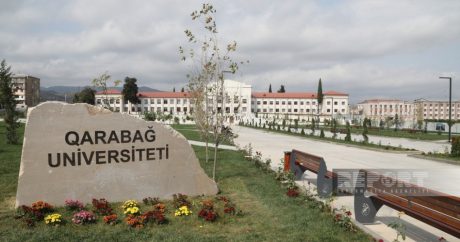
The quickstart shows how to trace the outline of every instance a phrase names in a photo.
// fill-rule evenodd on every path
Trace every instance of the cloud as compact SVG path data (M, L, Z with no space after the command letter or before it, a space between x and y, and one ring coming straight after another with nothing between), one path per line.
M345 1L249 1L237 0L229 2L216 1L217 19L221 43L237 40L238 44L237 59L249 60L250 64L242 66L238 75L230 77L252 84L256 90L266 90L269 82L275 86L284 84L288 90L315 91L318 78L322 77L326 89L348 92L353 102L372 97L391 97L411 100L420 97L445 98L444 93L430 86L440 73L448 72L455 75L460 72L460 67L453 62L460 57L460 45L460 14L460 2L456 1ZM184 29L196 30L196 24L190 20L190 12L202 6L200 1L150 1L144 0L122 1L102 1L76 0L72 1L11 1L1 7L0 18L2 25L0 32L0 58L4 58L12 65L15 72L23 72L41 77L43 86L60 85L87 85L93 78L107 70L115 79L122 79L126 76L137 77L140 84L166 90L185 85L189 67L179 61L178 46L186 44ZM454 98L460 98L459 94L454 92Z

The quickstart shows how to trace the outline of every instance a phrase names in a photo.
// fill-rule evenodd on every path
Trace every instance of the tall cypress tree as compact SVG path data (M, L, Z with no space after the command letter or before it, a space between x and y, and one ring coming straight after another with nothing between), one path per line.
M271 93L272 93L272 87L270 83L268 92Z
M11 68L6 66L6 61L2 60L0 67L0 104L4 107L5 111L4 121L6 128L6 140L7 144L19 144L19 137L17 133L17 128L19 127L19 123L17 122L18 118L18 114L16 110L16 106L17 102L15 99L12 88L12 80L10 70Z
M136 104L140 102L140 101L137 95L138 93L138 87L136 83L138 79L134 78L126 77L125 80L125 84L124 84L122 92L124 99L129 101L134 104Z
M322 82L321 77L319 80L317 94L317 98L318 104L322 104L324 95L323 96L322 86Z

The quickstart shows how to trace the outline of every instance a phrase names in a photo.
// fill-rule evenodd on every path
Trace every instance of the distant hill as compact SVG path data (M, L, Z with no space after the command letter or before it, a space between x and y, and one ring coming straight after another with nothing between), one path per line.
M75 93L79 92L87 86L52 86L50 87L41 87L40 90L40 99L42 102L45 101L63 101L68 100L66 101L71 102ZM139 91L145 92L149 92L160 91L146 86L140 86ZM115 89L122 90L122 87L110 87L107 89Z

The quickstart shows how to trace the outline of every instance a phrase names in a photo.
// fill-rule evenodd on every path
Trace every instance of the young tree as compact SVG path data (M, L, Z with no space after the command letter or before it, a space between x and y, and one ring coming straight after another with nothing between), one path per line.
M316 126L315 121L315 119L312 119L311 124L311 129L312 133L310 134L314 135Z
M324 131L322 128L320 131L320 138L324 138L325 136Z
M138 104L140 101L137 95L138 93L138 87L136 83L138 79L134 78L126 77L124 81L125 81L122 92L123 98L123 99L127 101L131 104ZM129 113L131 110L131 105L129 108Z
M335 139L337 136L337 123L336 119L333 118L331 122L331 131L333 134L332 138Z
M89 87L85 87L83 90L78 93L75 93L73 103L85 103L93 105L95 104L95 95L96 91L93 89Z
M176 92L175 87L173 87L173 92Z
M318 105L317 108L318 124L319 126L319 121L320 111L322 110L322 106L324 95L323 96L322 85L322 81L320 77L318 84L317 95L317 101Z
M186 52L185 48L179 47L179 51L184 61L189 60L195 68L188 76L189 80L189 87L194 103L194 114L198 129L207 129L201 131L202 133L211 131L214 144L214 152L213 179L215 180L217 157L217 150L220 143L227 139L231 139L233 135L230 129L224 126L225 116L225 104L226 94L224 88L224 73L228 72L234 74L238 69L239 65L244 63L231 60L231 53L236 51L236 42L229 43L223 53L218 40L218 32L215 17L216 9L210 4L203 4L201 10L192 12L191 16L192 20L200 21L204 30L203 38L199 39L193 34L191 30L184 30L189 42L192 47Z
M284 85L281 85L279 90L276 92L281 93L285 93L286 92L285 89Z
M185 93L185 90L183 86L181 89L182 94L184 91Z
M362 136L363 134L363 139L364 143L368 143L369 137L368 139L367 133L368 135L368 124L370 120L369 121L366 117L363 122L363 131Z
M395 114L394 121L395 126L394 131L397 131L398 129L398 127L400 123L398 114Z
M268 92L271 93L272 93L272 87L270 83Z
M12 88L12 80L10 71L11 67L7 66L6 61L2 60L0 67L0 104L4 107L5 111L4 121L6 128L6 144L19 144L19 137L17 133L17 129L19 128L19 123L17 122L18 118L18 113L16 110L16 106L17 102L15 99Z
M107 82L110 80L111 76L106 72L97 77L92 80L92 84L95 88L97 90L102 90L104 97L101 102L104 108L111 110L111 108L109 104L108 91ZM114 87L116 87L122 82L119 80L115 80L114 83Z
M346 121L346 135L344 140L350 142L351 142L352 138L351 140L351 129L349 121Z

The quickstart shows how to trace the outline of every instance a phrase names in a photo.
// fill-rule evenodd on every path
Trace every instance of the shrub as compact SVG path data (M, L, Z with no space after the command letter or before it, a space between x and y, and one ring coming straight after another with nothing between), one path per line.
M318 137L323 138L325 137L324 131L322 128L320 131L320 136Z
M117 214L110 214L112 215L107 215L103 217L103 219L104 223L110 225L114 225L118 223L118 218Z
M151 198L153 197L148 197L143 199L143 203L146 205L155 205L159 203L160 201L161 200L157 197Z
M460 157L460 136L453 136L451 140L451 156L456 157Z
M58 226L63 223L62 216L62 215L56 213L54 214L53 214L46 216L44 220L47 225Z
M74 214L72 220L73 223L82 225L86 224L93 223L96 221L96 218L94 214L88 211L83 210Z
M76 200L72 200L68 199L70 200L65 200L65 207L69 210L73 211L77 210L78 211L83 210L84 206L80 201Z
M102 215L111 215L113 210L110 206L109 202L106 199L102 198L100 199L94 199L92 200L93 210L94 213Z
M188 199L188 196L180 193L173 195L173 204L175 208L179 209L181 207L185 206L189 208L191 208L191 203Z
M43 201L38 201L32 204L32 209L42 213L46 213L54 211L53 210L53 206Z

